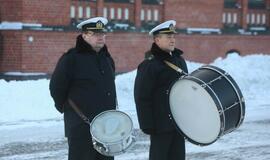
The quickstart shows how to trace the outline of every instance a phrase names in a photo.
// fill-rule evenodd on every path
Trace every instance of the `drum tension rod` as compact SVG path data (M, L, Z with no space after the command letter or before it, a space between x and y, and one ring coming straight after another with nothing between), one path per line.
M212 80L207 83L202 84L201 86L204 88L209 85L210 85L214 82L218 80L221 80L223 76L220 76Z
M224 112L232 108L241 102L236 102L230 106L224 110L223 109ZM220 114L223 114L221 113L223 112L219 111Z

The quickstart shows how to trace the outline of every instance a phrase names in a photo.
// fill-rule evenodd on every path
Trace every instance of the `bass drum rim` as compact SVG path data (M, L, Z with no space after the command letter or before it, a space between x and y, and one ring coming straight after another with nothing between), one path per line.
M236 128L241 127L239 126L243 123L245 115L245 102L244 97L238 85L234 79L232 78L230 74L229 74L225 71L215 66L211 65L205 65L199 68L205 69L208 69L213 71L222 75L224 75L224 76L229 83L230 83L236 94L239 100L240 104L241 108L240 106L241 111L240 116L243 116L241 117L240 118Z
M169 113L169 116L177 130L178 131L182 134L182 136L190 142L197 145L202 146L204 146L209 145L213 143L217 140L220 135L220 129L218 129L219 132L217 133L214 139L209 142L199 142L193 139L183 131L177 123L176 120L173 116L174 114L172 112L170 100L171 100L171 91L174 86L179 80L180 79L178 79L174 81L174 82L170 87L170 91L168 95ZM212 98L212 103L213 103L217 106L219 106L218 100L216 98L218 98L213 95L214 94L210 94L208 90L205 90L210 97L215 97L213 100ZM218 118L220 123L216 125L220 126L222 122L222 118L221 114ZM195 82L193 83L197 84L196 81L188 79L186 79L184 80ZM183 76L182 78L184 78ZM215 109L217 109L216 107ZM218 113L218 110L217 111Z
M245 104L243 95L239 87L233 78L225 71L215 66L209 65L204 65L196 70L203 69L211 70L221 75L228 81L235 92L238 98L240 105L240 109L241 111L239 116L239 120L236 127L233 129L239 128L242 123L243 123L245 114ZM169 111L169 116L175 126L177 131L186 139L190 142L196 145L203 146L209 145L213 143L222 136L227 133L220 132L216 139L213 141L209 143L200 143L192 139L184 133L176 122L171 111L170 98L170 92L172 89L175 83L181 79L183 79L188 76L188 77L192 77L193 76L185 75L178 79L173 82L170 86L168 91L166 92L168 93L167 104L169 104L168 113ZM219 107L223 107L217 102L219 101L219 97L215 96L211 96L215 102L218 108ZM208 95L212 95L216 93L215 92L207 91L210 94ZM198 82L197 80L193 79L187 79L194 82ZM222 121L224 115L222 114L220 114L220 118ZM226 123L224 122L220 121L222 122L220 123ZM211 87L209 87L210 89L211 91ZM192 71L191 75L193 73Z

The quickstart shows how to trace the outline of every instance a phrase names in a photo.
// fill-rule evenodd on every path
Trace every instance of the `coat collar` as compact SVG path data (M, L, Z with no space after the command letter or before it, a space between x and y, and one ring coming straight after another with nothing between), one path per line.
M97 53L90 44L87 43L82 37L82 35L78 35L80 36L77 36L76 47L75 47L79 54L80 53L88 53L93 54ZM103 48L100 48L102 49L98 52L100 52L104 53L102 52L108 53L107 47L105 44Z
M173 56L178 57L183 54L183 53L184 52L179 49L175 48L173 52L172 50L172 56L167 52L163 50L155 43L153 43L151 48L151 52L154 56L155 57L160 60L162 61L168 59Z

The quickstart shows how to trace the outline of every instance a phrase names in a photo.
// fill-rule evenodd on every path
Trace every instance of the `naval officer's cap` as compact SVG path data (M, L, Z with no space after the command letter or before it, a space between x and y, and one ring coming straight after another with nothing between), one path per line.
M95 18L91 18L82 22L77 25L77 28L83 31L101 32L104 32L105 30L105 26L108 22L108 20L106 18L102 17L93 17Z
M162 23L152 29L149 33L149 35L165 34L171 34L178 33L175 30L176 21L172 20L168 20L168 21Z

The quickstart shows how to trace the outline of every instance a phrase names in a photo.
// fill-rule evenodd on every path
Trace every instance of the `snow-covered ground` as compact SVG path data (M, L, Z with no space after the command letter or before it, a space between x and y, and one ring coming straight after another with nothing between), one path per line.
M56 111L48 89L49 80L44 80L22 81L13 81L7 82L0 79L0 160L58 160L67 159L67 143L64 137L63 120L63 116ZM243 123L237 130L218 139L215 143L204 147L197 146L188 142L186 143L187 157L188 160L215 160L219 159L232 160L270 160L270 101L270 62L270 55L256 54L242 57L235 54L231 54L224 59L220 58L216 59L211 65L217 66L230 74L238 84L244 96L246 105L246 115ZM138 130L138 125L133 97L133 89L136 70L128 73L117 76L116 80L119 109L127 113L132 117L135 129L134 133L137 140L134 146L124 154L116 157L116 160L146 160L148 156L149 138ZM189 71L193 71L204 64L192 62L188 62Z

